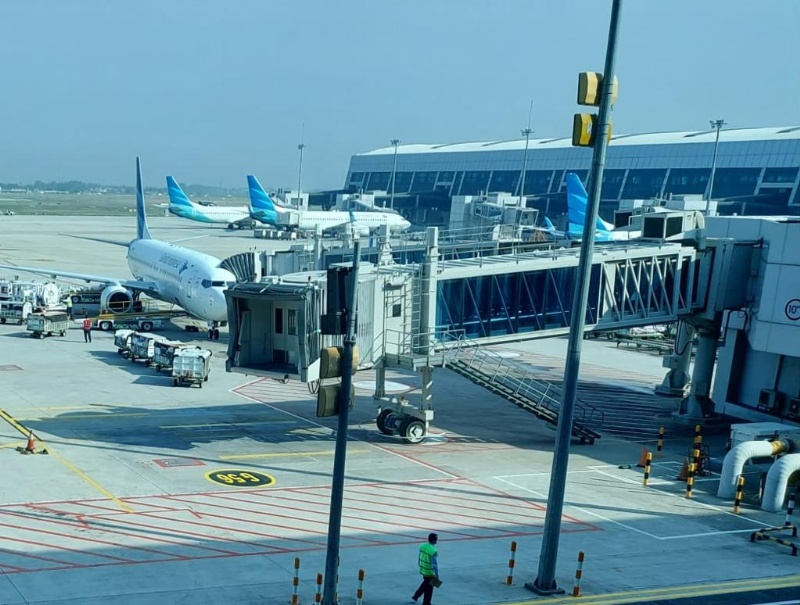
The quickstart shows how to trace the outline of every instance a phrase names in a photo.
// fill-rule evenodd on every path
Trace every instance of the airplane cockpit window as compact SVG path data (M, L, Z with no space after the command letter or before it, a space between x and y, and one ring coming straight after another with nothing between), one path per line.
M212 282L211 281L207 279L203 279L201 282L201 286L204 288L208 288L212 286Z

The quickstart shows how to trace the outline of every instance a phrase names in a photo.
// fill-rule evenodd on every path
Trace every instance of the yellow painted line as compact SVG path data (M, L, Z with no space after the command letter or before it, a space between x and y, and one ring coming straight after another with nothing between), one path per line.
M56 457L64 465L97 491L104 495L127 512L134 512L132 508L124 503L112 493L92 478L86 473L59 454L48 447L49 454Z
M583 605L622 605L632 603L651 602L658 599L679 599L773 589L800 587L800 576L794 575L775 578L764 578L701 584L693 584L680 586L593 595L582 595L579 600ZM567 603L576 604L576 598L571 596L553 598L547 598L547 605ZM541 598L537 599L508 603L505 605L539 605L543 602Z
M107 497L124 510L133 513L133 509L121 501L117 497L64 457L56 452L50 447L45 445L43 441L37 437L40 447L48 450L49 455L53 456L97 491ZM7 422L26 437L32 432L25 427L3 410L0 410L0 417Z
M323 451L301 452L271 453L249 454L235 455L219 456L219 460L239 460L278 457L308 457L328 455L333 455L336 450L321 450ZM360 454L367 453L369 450L348 450L348 455L355 454Z
M279 420L275 421L266 419L261 421L233 422L210 423L194 424L163 425L159 427L163 429L178 428L197 428L214 427L241 426L263 424L296 424L296 421L292 420Z

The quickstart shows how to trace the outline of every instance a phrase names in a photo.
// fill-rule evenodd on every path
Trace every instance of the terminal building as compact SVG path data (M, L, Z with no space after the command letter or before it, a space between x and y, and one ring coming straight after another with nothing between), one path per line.
M415 224L447 226L449 222L450 198L502 192L518 196L523 182L527 205L554 220L566 213L565 174L573 171L585 182L591 165L592 149L572 147L570 138L531 139L530 141L516 140L446 144L409 144L395 147L382 148L352 156L344 188L351 191L392 191L392 171L395 170L394 207ZM613 220L614 211L631 200L665 199L675 196L702 198L707 195L716 141L716 130L620 135L613 136L608 149L602 186L600 214L608 220ZM720 215L800 215L800 126L788 127L726 129L720 132L712 197L718 201L717 208ZM521 178L523 161L525 165L525 179Z

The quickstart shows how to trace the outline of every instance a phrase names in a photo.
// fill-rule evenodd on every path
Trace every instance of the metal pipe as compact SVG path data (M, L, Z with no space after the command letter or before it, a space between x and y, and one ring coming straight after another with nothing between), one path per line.
M731 449L725 456L721 473L717 496L721 498L728 498L733 497L735 493L737 477L741 474L744 466L749 460L753 458L773 456L789 450L789 442L782 440L775 441L750 441L739 444Z
M617 34L619 28L622 0L613 0L603 79L602 93L598 117L598 126L593 156L590 196L585 219L583 238L572 303L570 329L561 408L559 414L547 507L537 577L533 583L525 586L540 594L551 594L563 592L558 586L555 576L569 457L570 446L584 329L596 223L598 213L607 142L610 134L610 116L613 88Z
M396 172L397 162L398 144L400 143L400 140L395 138L390 141L394 148L394 154L392 174L391 187L390 207L393 211L394 207L395 187Z
M719 139L721 127L727 123L721 119L716 120L711 120L710 123L711 127L716 129L716 134L712 160L712 164L708 190L706 201L705 216L709 216L711 199L713 190L716 168L717 158Z
M785 455L778 459L770 468L767 474L765 487L764 489L761 508L769 512L778 512L782 510L789 478L792 474L800 469L800 454L794 453Z

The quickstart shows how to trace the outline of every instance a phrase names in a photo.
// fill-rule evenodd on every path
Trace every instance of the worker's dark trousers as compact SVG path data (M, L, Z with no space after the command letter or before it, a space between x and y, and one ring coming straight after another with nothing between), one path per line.
M85 342L87 343L91 343L92 341L91 330L83 330Z
M423 576L422 581L412 598L415 600L422 596L423 598L422 605L431 605L434 588L432 581L436 576Z

